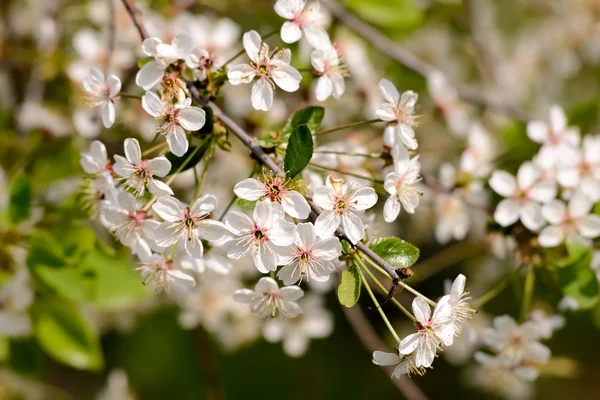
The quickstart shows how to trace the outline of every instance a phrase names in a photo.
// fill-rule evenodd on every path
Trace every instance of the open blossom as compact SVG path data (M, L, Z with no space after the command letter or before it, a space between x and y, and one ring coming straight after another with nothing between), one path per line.
M549 123L538 121L532 121L527 124L527 134L530 139L542 145L539 156L544 164L562 162L572 160L576 155L576 148L580 142L580 133L578 128L574 127L568 127L566 115L560 106L555 105L550 108L549 115Z
M107 156L106 146L101 142L96 140L91 143L89 152L80 154L80 163L85 172L89 174L98 175L105 173L112 173L112 169Z
M121 81L116 75L110 75L105 79L104 75L98 68L94 68L90 71L90 75L83 81L83 86L87 94L87 98L90 104L95 107L100 107L102 122L106 128L110 128L115 123L115 108L114 103L121 89Z
M139 255L141 263L137 269L140 273L143 283L148 286L153 290L159 293L181 292L186 291L194 287L196 283L192 276L178 269L173 261L160 254L154 254L149 251L141 251Z
M591 213L593 204L583 193L577 192L571 198L567 206L563 201L558 200L554 200L548 203L543 206L541 212L544 218L551 224L543 229L540 233L538 239L541 246L546 247L556 247L564 241L581 241L581 238L592 239L600 236L600 216L595 214Z
M378 106L375 111L376 115L382 120L388 122L384 134L384 140L385 144L393 148L402 144L412 151L418 147L413 128L416 124L416 116L413 115L415 106L419 96L413 91L405 91L401 97L395 86L389 81L385 79L381 79L379 83L379 89L382 96L387 102Z
M461 156L460 163L460 170L469 173L471 176L481 178L487 177L491 173L493 160L496 155L496 145L492 136L480 123L473 123L468 131L468 144Z
M234 188L234 193L240 198L250 201L255 201L264 199L281 205L286 214L294 218L301 219L306 219L310 211L310 206L304 197L298 192L287 187L286 178L279 175L266 176L262 182L253 178L248 178L236 184Z
M567 188L578 189L587 196L594 202L600 201L600 135L589 135L584 137L581 149L576 151L573 157L563 162L556 172L556 178L559 184Z
M303 33L311 46L317 49L325 47L330 43L329 37L325 29L328 22L326 15L322 12L319 3L313 3L306 8L306 0L277 0L274 7L275 11L279 16L288 20L281 26L281 39L286 43L294 43L301 39Z
M544 225L544 221L541 212L541 207L540 203L547 203L555 197L556 193L556 187L553 182L545 181L539 181L541 171L530 162L523 163L518 171L516 180L512 175L504 171L494 171L489 181L491 188L497 193L507 198L499 203L494 214L494 218L500 225L505 226L511 225L520 219L524 226L532 231L536 231Z
M434 71L427 76L427 88L429 93L445 120L448 128L450 132L458 136L462 136L466 133L471 122L471 118L469 115L467 106L463 103L455 89L441 72Z
M379 351L374 351L372 362L377 365L384 366L395 366L391 376L396 379L398 379L405 374L409 375L412 373L417 373L418 375L422 375L426 372L424 367L416 367L415 362L415 352L408 355L400 355L396 353L390 353Z
M126 158L119 155L114 156L116 162L113 167L114 172L125 179L125 186L132 188L137 196L143 196L146 186L153 195L159 196L173 195L173 192L168 185L160 181L154 179L154 176L164 177L168 174L171 168L171 162L165 157L158 157L148 160L143 160L139 142L133 138L127 138L124 142L124 149Z
M422 179L419 177L420 169L420 164L417 156L410 159L407 151L403 148L395 148L392 152L394 160L394 170L386 175L384 182L384 188L390 195L384 205L383 215L386 222L393 222L398 216L402 207L409 213L413 214L420 201L423 192L418 188L418 182Z
M273 106L273 96L275 84L285 91L292 92L298 90L302 77L299 71L290 65L291 53L289 49L284 49L277 51L273 54L266 43L262 42L260 35L255 31L248 31L243 36L243 46L248 56L251 60L251 64L240 64L231 67L228 72L228 79L232 85L238 85L244 83L250 83L256 78L258 79L252 88L251 100L253 108L257 110L267 111Z
M131 248L137 253L140 245L142 246L146 245L146 241L150 241L154 240L154 232L159 224L158 221L152 220L150 215L145 211L138 209L135 197L131 194L122 190L118 192L116 204L105 202L102 207L101 214L102 220L108 222L108 228L112 230L122 244Z
M311 55L311 63L314 69L318 72L320 76L317 81L315 92L317 101L324 101L331 96L338 100L345 91L345 86L344 77L347 73L345 69L341 64L340 57L337 50L333 46L329 46L321 50L314 50Z
M474 310L469 307L468 299L470 301L469 292L464 291L466 281L466 277L460 273L452 284L449 296L450 296L450 304L452 308L452 319L454 326L455 335L460 335L466 321L472 317Z
M317 235L324 238L332 236L341 223L345 233L350 241L355 244L364 237L364 226L359 216L356 212L363 211L372 207L377 201L377 195L373 188L366 187L358 189L356 185L350 185L342 179L335 179L330 175L326 180L326 186L317 188L313 196L313 202L324 210L315 221L315 227Z
M289 253L280 258L280 264L285 266L279 272L277 277L282 280L285 285L290 285L302 280L305 276L307 281L323 282L328 280L331 274L336 268L332 261L338 258L341 253L341 245L339 241L336 237L332 237L323 239L318 238L314 226L310 223L301 223L296 226L296 233L293 245L289 247Z
M191 106L191 99L187 98L182 102L173 105L163 103L161 99L153 92L147 91L142 98L142 106L147 113L156 118L159 127L158 132L165 136L170 149L175 155L181 157L188 151L188 142L185 131L196 131L200 129L204 126L206 117L205 111L198 107Z
M194 38L187 34L181 34L174 38L171 44L162 43L160 39L154 37L145 39L142 45L142 49L145 54L150 57L154 57L154 60L147 63L138 72L136 76L136 84L146 90L150 90L162 80L165 70L172 64L180 60L187 60L195 46Z
M176 244L187 252L192 257L200 258L203 254L203 247L201 239L212 241L220 239L227 231L222 223L208 218L218 202L213 195L204 195L196 200L191 207L187 207L174 197L163 196L158 199L152 208L164 221L156 229L154 233L156 244L161 247L169 247Z
M399 353L403 355L407 355L415 352L415 365L417 368L422 367L430 367L433 362L437 351L442 345L449 346L453 343L454 333L454 326L452 318L452 306L450 296L446 295L439 300L434 310L432 316L430 306L421 297L417 297L413 300L412 307L414 315L417 321L418 332L405 337L401 342L399 346Z
M236 290L234 294L234 299L238 302L249 304L251 312L260 318L273 317L280 315L287 318L294 318L303 311L296 301L302 297L304 293L298 286L289 286L280 288L275 280L268 277L263 277L258 282L253 290L247 289Z
M274 208L270 201L261 201L256 204L253 214L253 219L240 212L230 212L225 219L226 226L235 237L228 243L228 257L235 259L240 259L248 254L252 255L255 265L260 272L265 273L276 270L280 256L285 254L285 247L293 243L295 231L295 225L284 220L283 215Z

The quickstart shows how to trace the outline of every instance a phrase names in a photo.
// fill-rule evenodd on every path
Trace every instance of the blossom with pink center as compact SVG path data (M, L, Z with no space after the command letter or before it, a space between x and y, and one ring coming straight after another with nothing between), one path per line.
M413 128L417 124L414 112L415 105L418 99L418 95L412 91L405 91L401 97L395 86L389 81L385 79L381 79L379 83L379 90L386 103L379 105L375 111L376 115L382 120L387 122L386 128L384 134L384 141L386 145L393 148L397 146L403 145L412 150L416 149L418 146Z
M593 213L591 213L593 204L583 193L577 192L571 198L567 206L563 201L558 200L554 200L544 205L541 210L542 216L551 224L543 229L539 234L538 241L542 247L555 247L565 241L582 241L582 238L589 239L593 239L600 236L600 216Z
M338 100L345 91L345 85L344 78L347 74L347 71L341 63L340 57L336 48L331 45L323 49L313 51L311 55L311 64L320 76L317 82L315 92L317 101L324 101L331 96Z
M566 161L558 168L556 168L556 178L559 184L567 188L574 189L578 189L591 199L591 201L596 202L600 200L600 135L588 135L584 137L581 149L576 151L574 156L570 160Z
M83 86L87 94L87 99L91 106L97 107L101 107L101 116L103 124L106 128L110 128L115 123L115 108L114 103L121 89L121 81L116 75L110 75L105 79L104 75L98 68L94 68L90 71L90 75L83 81Z
M518 171L516 180L512 175L504 171L494 171L488 183L495 192L507 198L499 203L494 214L494 219L502 226L508 226L513 224L520 219L524 226L530 230L537 231L545 224L541 212L541 207L540 203L546 203L555 198L556 192L556 186L553 182L547 181L540 181L541 176L541 172L535 165L530 162L523 163Z
M186 206L174 197L166 196L159 197L157 201L152 208L164 221L156 229L154 233L156 244L160 247L169 247L177 244L180 249L184 249L191 257L201 258L203 254L203 246L201 239L212 241L218 240L228 233L223 223L208 218L218 202L213 195L204 195L196 200L190 208Z
M426 369L422 366L418 367L415 364L415 354L414 352L408 355L399 355L398 352L392 353L377 351L373 351L372 361L375 365L384 366L395 366L391 376L392 378L399 379L402 375L415 373L419 375L424 375Z
M248 178L236 184L234 188L234 192L239 198L250 201L264 200L281 205L286 214L294 218L301 219L306 219L310 211L310 206L304 197L298 192L287 187L288 181L283 177L279 175L265 176L263 182L253 178Z
M302 78L301 73L290 65L291 57L291 51L287 49L271 52L268 45L263 42L259 34L255 31L248 31L243 36L243 46L248 56L251 60L251 64L240 64L232 66L228 71L227 76L232 85L251 83L256 78L258 79L252 88L251 100L253 108L257 110L267 111L272 107L275 84L283 90L289 92L293 92L299 89L299 85Z
M251 253L255 265L260 272L265 273L276 270L281 256L285 256L287 247L293 243L295 232L295 225L283 219L283 213L273 206L269 200L256 203L252 219L241 212L230 212L225 219L225 224L234 237L228 243L228 257L235 259L240 259Z
M435 357L437 350L441 349L442 345L447 346L452 345L455 331L452 316L452 307L450 295L446 295L439 300L434 310L432 316L430 306L421 297L417 297L413 300L412 307L416 322L418 332L410 335L404 338L399 345L399 353L402 355L407 355L415 352L415 365L417 368L422 367L426 368L431 366Z
M305 276L307 281L326 282L329 278L331 273L335 271L336 267L332 261L338 258L341 253L341 245L339 239L334 237L322 239L317 237L315 227L310 223L301 223L296 226L296 233L293 245L288 248L288 254L280 258L280 264L285 266L278 272L277 277L282 280L285 285L291 285L302 280Z
M328 23L328 18L321 10L319 2L313 3L306 8L306 0L277 0L274 7L275 11L279 16L288 20L281 26L281 39L286 43L294 43L301 39L303 32L310 45L314 48L319 49L327 47L330 43L329 37L325 29Z
M89 152L80 154L80 164L86 173L94 175L101 175L105 174L112 175L113 170L107 155L106 146L101 142L96 140L91 143Z
M156 119L159 127L158 132L166 137L166 140L172 153L179 157L183 156L188 150L188 142L185 131L196 131L200 129L204 126L206 117L205 111L198 107L191 106L191 99L187 98L181 103L173 104L164 104L160 98L153 92L147 91L142 98L142 106L146 112Z
M141 251L139 255L141 263L137 269L140 273L143 283L148 286L153 290L159 293L184 292L194 287L196 283L194 278L190 275L178 269L173 260L167 259L162 254L154 254L149 251Z
M538 143L543 144L538 156L544 160L543 164L552 164L568 162L576 156L576 149L580 142L580 136L579 127L567 127L567 118L562 108L558 105L554 105L550 108L549 115L549 122L537 121L532 121L527 124L527 133L529 138Z
M420 203L420 199L423 193L417 184L420 180L420 164L417 156L410 159L405 147L397 147L392 150L392 154L394 161L394 170L386 175L384 182L384 189L391 195L386 201L384 205L383 215L386 222L391 222L395 221L403 207L408 213L413 214Z
M377 195L372 187L359 188L355 185L349 185L342 179L335 179L330 175L326 180L326 186L321 187L316 189L313 198L313 202L324 210L315 221L315 227L317 235L323 238L330 237L341 224L348 239L354 244L361 240L364 236L364 226L362 221L357 212L363 211L372 207L377 201Z
M300 314L302 310L296 301L300 299L304 293L298 286L288 286L280 288L275 280L267 277L262 277L258 282L253 290L247 289L236 290L234 294L234 300L241 303L249 304L251 312L260 318L282 316L288 318L293 318Z
M171 168L171 162L165 157L158 157L148 160L143 160L139 142L133 138L127 138L124 143L124 147L126 158L119 155L114 156L116 162L113 167L115 173L125 179L125 186L132 188L137 196L143 196L146 186L153 195L160 196L173 195L173 192L168 185L160 181L154 179L154 175L161 177L167 176Z

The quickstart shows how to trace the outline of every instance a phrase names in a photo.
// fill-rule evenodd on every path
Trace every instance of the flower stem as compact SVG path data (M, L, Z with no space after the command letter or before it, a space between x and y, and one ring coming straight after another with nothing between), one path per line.
M164 147L166 147L167 143L165 142L161 143L159 143L152 147L146 150L142 153L142 156L145 156L155 151ZM156 140L159 134L157 134L153 140L154 141Z
M362 153L347 152L339 151L317 150L316 150L312 153L325 154L343 155L369 158L382 159L386 156L380 153L372 153L370 154Z
M430 306L434 307L438 304L419 292L400 280L398 283L402 288L415 295L424 299ZM370 258L363 256L364 261L365 260L383 275L391 279L388 273L371 260Z
M362 121L338 126L333 128L328 129L314 132L314 135L320 135L324 134L331 133L347 129L360 126L367 125L378 122L382 122L382 120L378 119L372 119L370 120Z
M310 162L309 166L327 171L335 172L341 174L354 177L372 182L378 184L383 184L384 182L383 180L379 180L357 174L351 172L339 170L340 169L329 168L325 166L312 162Z
M493 287L487 292L474 301L473 302L473 309L480 309L486 304L493 299L503 291L508 285L511 281L518 273L520 271L524 264L523 264L512 274L507 275L501 280Z
M527 272L524 285L524 290L521 308L520 320L524 322L527 316L527 313L530 307L533 295L535 282L535 273L534 269L532 265L530 265Z
M369 268L368 269L359 257L358 262L357 262L364 271L371 279L380 289L384 294L388 294L388 289L386 289L384 285L377 279ZM396 299L392 296L391 300L400 310L414 322L416 322L416 318Z
M194 196L194 200L200 197L200 194L204 183L206 178L208 167L214 151L214 144L211 142L209 146L208 150L204 158L204 161L201 175L199 181L198 179L197 188Z
M367 291L387 327L390 332L396 341L400 344L401 340L393 328L385 313L381 307L367 281L363 273L361 268L357 268L358 271L361 277L361 281L363 285ZM355 257L355 261L357 261L357 263L361 263L358 257Z

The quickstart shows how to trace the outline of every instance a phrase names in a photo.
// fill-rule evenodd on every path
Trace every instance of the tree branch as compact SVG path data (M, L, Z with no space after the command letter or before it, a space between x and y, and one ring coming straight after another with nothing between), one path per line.
M141 14L139 10L135 6L131 0L122 0L123 5L125 6L129 14L141 37L142 41L148 38L149 36L141 19Z
M424 62L407 50L393 42L393 41L371 26L350 13L334 0L321 0L321 2L331 13L336 18L342 22L360 36L382 52L409 69L425 77L438 70L432 66ZM523 122L527 122L532 119L523 111L519 108L513 105L507 104L498 99L492 98L483 93L480 89L459 85L448 80L463 100L513 117Z

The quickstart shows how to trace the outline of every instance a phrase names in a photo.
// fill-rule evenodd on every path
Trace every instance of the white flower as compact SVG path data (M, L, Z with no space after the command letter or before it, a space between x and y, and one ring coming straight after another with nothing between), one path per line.
M564 316L560 315L547 315L542 309L537 309L529 313L529 320L535 324L537 333L537 337L540 339L550 339L555 331L565 326L565 320Z
M555 105L550 108L549 115L549 125L541 121L532 121L527 124L527 133L530 139L543 145L538 156L547 161L544 164L568 161L572 159L575 155L576 149L580 142L580 133L577 127L568 127L566 115L560 106Z
M576 151L573 157L565 161L557 170L556 177L558 182L563 186L567 188L578 189L590 198L591 201L596 202L600 199L600 135L590 136L584 136L581 150Z
M243 45L249 58L252 60L251 64L240 64L231 67L228 72L228 79L232 85L238 85L244 83L250 83L256 78L258 79L252 89L251 99L253 108L257 110L267 111L272 107L273 99L274 83L284 91L291 92L298 90L302 76L298 71L290 65L291 57L291 53L289 49L283 49L271 54L268 44L263 42L259 34L255 31L248 31L243 36Z
M314 69L321 75L317 81L315 92L317 101L324 101L332 95L335 99L339 99L345 91L345 86L344 77L347 71L341 66L340 57L337 51L332 45L322 50L314 50L311 54L311 63Z
M109 162L105 145L101 142L96 140L91 143L89 152L80 154L80 164L86 173L96 175L113 172Z
M193 277L178 269L172 260L168 260L162 255L141 251L139 255L141 263L137 269L140 273L143 283L149 286L155 291L159 293L169 293L173 291L177 292L186 291L194 287L196 282Z
M282 25L281 30L281 39L286 43L293 43L298 41L302 36L303 31L307 40L311 46L317 49L325 47L330 43L329 37L325 29L328 21L326 16L321 10L319 3L312 3L305 11L306 0L277 0L274 8L276 13L281 17L289 20Z
M556 247L564 241L580 241L582 237L588 239L592 239L600 236L600 216L591 213L593 204L589 200L584 194L578 192L572 196L567 206L561 200L554 200L544 205L541 210L542 216L551 224L543 229L539 234L538 241L542 247Z
M173 104L164 104L158 96L154 92L147 91L142 98L142 106L146 112L156 118L159 128L159 133L166 136L166 140L170 149L176 156L181 157L188 151L188 141L184 130L191 131L196 131L202 128L205 123L205 111L198 107L191 106L191 99L187 98L181 103Z
M535 367L515 364L501 355L494 356L481 352L476 352L473 358L481 364L475 370L473 378L474 383L489 391L502 396L508 399L521 400L531 398L533 389L531 383L537 379L539 372Z
M553 182L545 181L538 181L540 177L540 170L531 163L527 162L520 166L518 171L516 180L512 175L504 171L494 171L489 181L491 188L497 193L507 198L499 203L494 214L494 218L500 225L505 226L511 225L520 219L524 226L530 230L536 231L544 225L544 221L542 217L540 202L545 203L553 199L556 194L556 187Z
M377 365L382 366L395 366L391 376L393 378L398 379L405 374L409 375L412 373L416 373L419 375L423 375L425 371L424 367L417 367L415 364L415 353L401 356L396 353L390 353L379 351L374 351L372 362Z
M455 89L448 81L442 73L438 71L434 71L427 76L427 89L436 106L440 111L445 120L450 132L458 136L463 136L469 127L471 120L466 105L462 102Z
M107 227L114 233L122 244L131 248L137 253L139 250L138 246L147 244L139 242L143 241L154 240L154 232L159 224L157 221L150 219L152 217L146 212L138 209L135 197L131 194L122 190L118 192L116 204L104 202L101 212L101 219L107 223Z
M315 227L317 235L324 238L332 236L341 223L345 233L350 241L355 244L364 237L364 226L356 211L363 211L372 207L377 201L377 195L373 189L368 187L357 189L357 185L350 186L342 179L334 179L330 174L326 181L326 186L317 188L313 196L313 202L324 210L315 221Z
M167 247L177 244L187 252L191 257L200 258L203 254L203 247L201 239L212 241L220 239L223 235L227 233L223 224L217 221L208 218L216 206L217 202L216 198L211 195L204 195L196 200L191 207L187 207L174 197L161 196L151 208L165 221L158 226L154 233L156 244L161 247Z
M290 285L302 280L305 275L308 282L312 281L323 282L328 280L330 275L337 267L331 262L341 255L341 245L338 239L334 237L323 239L317 238L314 226L310 223L301 223L296 226L296 233L293 244L289 249L289 253L285 256L280 258L280 264L284 266L276 276L282 280L285 285Z
M90 75L83 81L83 86L87 94L88 103L95 107L100 107L102 120L105 127L109 128L115 123L115 108L114 103L121 89L121 81L116 75L110 75L105 79L104 75L98 68L94 68L90 71Z
M376 115L382 120L388 122L384 134L384 140L385 144L393 148L403 143L408 149L415 150L418 146L413 128L416 124L416 116L413 115L415 105L418 99L418 95L412 91L405 91L401 97L395 86L389 81L385 79L381 79L379 83L379 90L386 102L378 106L375 111Z
M253 291L249 289L243 289L237 290L234 294L234 299L239 302L249 304L251 312L260 318L273 317L280 315L287 318L293 318L300 314L302 310L296 301L302 297L304 293L298 286L288 286L280 289L275 281L268 277L263 277L257 283Z
M146 90L150 90L162 80L165 71L169 65L173 64L179 60L187 60L195 46L194 39L188 34L181 34L174 38L171 44L165 44L159 39L154 37L145 39L142 45L142 50L147 55L156 59L145 64L136 76L136 84Z
M266 199L271 202L281 204L285 213L294 218L301 219L306 219L310 212L310 207L304 196L294 190L288 189L285 177L278 175L264 176L264 183L254 178L248 178L236 184L234 188L234 193L240 198L250 201L254 201Z
M452 319L452 307L449 294L439 300L432 316L430 307L421 297L417 297L413 300L412 307L414 315L417 321L419 331L404 338L399 345L399 354L406 355L416 352L415 357L415 365L417 368L422 367L430 367L433 362L437 351L442 345L449 346L453 343L454 331L454 326Z
M295 226L291 223L284 220L283 215L277 212L269 201L257 202L252 219L239 212L230 212L225 219L226 226L235 237L228 244L228 257L235 259L239 259L250 253L258 270L263 273L276 270L280 256L285 254L285 247L293 243L295 231Z
M486 177L491 173L493 160L496 155L496 147L493 138L487 130L479 123L473 123L468 132L468 146L462 154L460 161L460 170L468 173L474 177L481 178Z
M160 196L173 195L173 192L168 185L153 178L154 175L161 177L167 176L171 168L171 162L165 157L158 157L148 160L143 160L139 142L133 138L127 138L124 142L124 149L126 158L119 155L114 156L116 162L113 167L114 172L125 179L125 186L132 188L135 192L136 196L143 196L146 186L153 195Z
M420 201L423 192L419 188L417 184L421 180L419 176L420 170L420 164L417 156L410 159L406 150L402 148L396 148L391 152L394 156L394 171L387 174L384 180L384 188L390 195L384 205L383 215L386 222L393 222L398 216L402 207L409 213L413 214Z
M452 309L452 319L454 326L455 335L459 336L463 328L466 321L471 318L474 311L473 309L469 308L468 300L470 300L469 293L464 291L466 281L466 277L460 273L452 284L450 294L450 302Z

